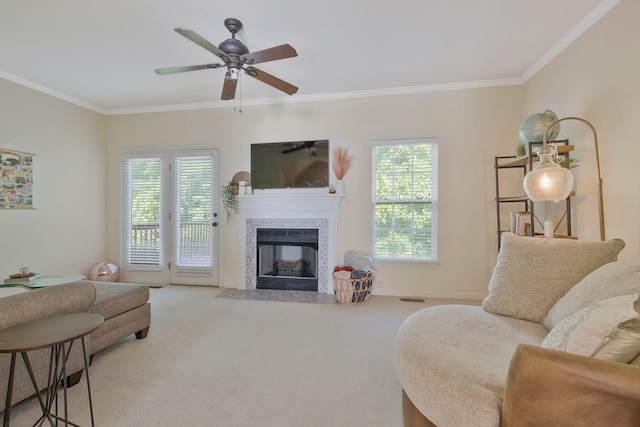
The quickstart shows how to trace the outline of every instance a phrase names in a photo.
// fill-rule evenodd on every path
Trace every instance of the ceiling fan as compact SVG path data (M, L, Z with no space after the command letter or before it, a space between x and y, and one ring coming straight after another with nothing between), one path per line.
M243 26L240 20L233 18L227 18L224 22L225 26L231 33L231 38L224 41L217 47L193 31L185 28L177 28L173 30L214 54L224 62L219 63L156 69L155 73L160 75L215 68L226 67L227 71L224 82L221 99L226 100L234 99L240 70L244 71L248 75L290 95L297 93L298 87L254 67L251 65L298 56L296 50L288 44L281 45L255 52L249 52L248 48L239 40L235 38L236 33L241 30Z

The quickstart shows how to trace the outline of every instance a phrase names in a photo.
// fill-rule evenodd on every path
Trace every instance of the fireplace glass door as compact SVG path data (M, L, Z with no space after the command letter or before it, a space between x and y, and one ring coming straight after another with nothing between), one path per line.
M270 289L318 291L318 229L284 229L262 228L257 230L257 277L256 288L261 289Z

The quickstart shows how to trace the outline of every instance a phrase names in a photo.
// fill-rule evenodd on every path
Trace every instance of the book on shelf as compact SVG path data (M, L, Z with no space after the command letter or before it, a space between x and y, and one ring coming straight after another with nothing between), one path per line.
M34 283L40 278L40 274L38 273L33 273L35 274L25 275L15 275L15 277L10 277L4 280L5 285L6 284L30 284Z
M509 225L509 231L512 233L516 234L517 227L516 226L516 220L518 212L514 212L512 211L510 212Z

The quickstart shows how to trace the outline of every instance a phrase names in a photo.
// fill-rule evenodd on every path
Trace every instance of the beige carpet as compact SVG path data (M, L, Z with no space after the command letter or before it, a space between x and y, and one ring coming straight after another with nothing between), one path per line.
M248 300L277 301L284 302L312 303L317 304L339 304L334 294L323 293L307 291L290 290L286 291L281 290L261 289L235 289L227 288L217 295L217 298L222 298Z
M397 331L404 319L417 310L447 301L403 302L395 297L373 296L364 303L347 305L226 299L217 297L224 289L200 287L169 286L151 290L152 322L148 338L141 340L129 337L97 354L90 369L96 425L104 427L138 426L401 426L401 388L394 369L394 344ZM69 390L71 420L83 426L90 425L84 375L81 383ZM39 416L39 407L35 398L17 405L12 412L12 427L31 426Z

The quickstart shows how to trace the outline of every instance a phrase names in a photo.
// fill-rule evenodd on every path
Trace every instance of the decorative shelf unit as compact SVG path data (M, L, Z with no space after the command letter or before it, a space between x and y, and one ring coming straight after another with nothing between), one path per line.
M528 153L526 156L498 156L494 157L496 195L495 199L498 242L498 247L500 247L500 234L511 229L504 226L502 218L502 210L509 206L515 205L520 207L519 212L525 212L529 214L531 226L528 235L532 236L536 236L536 220L541 228L544 225L536 218L534 210L534 202L529 199L526 195L506 196L501 188L501 172L509 170L520 170L522 174L521 183L529 170L532 170L534 162L538 161L537 155L534 151L534 148L541 146L543 142L529 142ZM571 198L576 194L572 191L565 201L566 206L558 225L566 220L567 236L557 236L558 237L572 237L571 224ZM568 140L547 141L548 145L553 145L557 148L559 156L569 156L569 153L574 150L574 145L569 145Z

